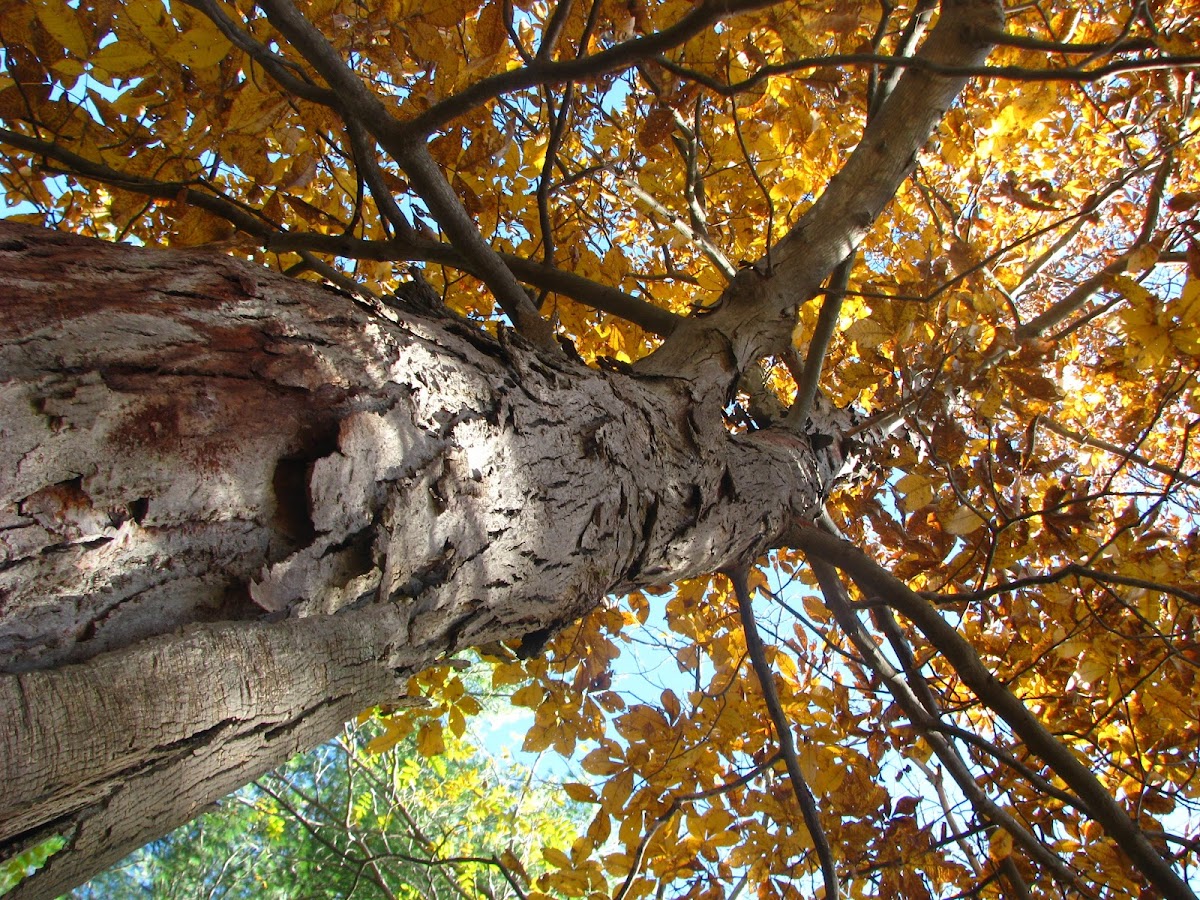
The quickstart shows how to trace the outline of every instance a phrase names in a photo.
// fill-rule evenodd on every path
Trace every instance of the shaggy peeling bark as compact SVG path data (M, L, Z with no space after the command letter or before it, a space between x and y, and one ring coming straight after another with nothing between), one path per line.
M206 804L321 739L363 708L396 698L408 675L461 648L561 627L595 606L606 593L673 582L760 555L815 510L842 462L838 442L817 454L804 438L773 429L731 436L718 405L698 403L687 378L600 372L502 335L497 341L458 319L365 309L339 294L219 256L140 250L0 223L0 262L5 296L0 311L0 426L6 451L0 481L0 750L0 841L6 853L52 834L67 834L78 852L57 856L13 896L52 896L196 814Z

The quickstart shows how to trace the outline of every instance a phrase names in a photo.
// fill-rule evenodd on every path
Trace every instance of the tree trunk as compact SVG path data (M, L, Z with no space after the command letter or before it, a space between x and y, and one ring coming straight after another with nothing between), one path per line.
M452 317L370 309L343 295L217 255L140 250L0 222L0 271L6 292L0 311L0 427L6 451L0 477L0 779L0 841L6 854L53 834L67 834L70 845L13 896L53 896L197 814L206 804L321 740L362 709L397 698L410 674L466 646L553 631L593 608L604 595L706 573L765 552L798 520L810 517L841 463L838 439L821 452L783 430L732 434L718 405L697 403L685 374L645 376L596 370Z

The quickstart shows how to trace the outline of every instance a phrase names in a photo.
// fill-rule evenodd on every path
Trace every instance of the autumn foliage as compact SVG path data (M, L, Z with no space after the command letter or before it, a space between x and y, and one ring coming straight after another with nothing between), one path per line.
M773 3L768 0L314 0L32 1L6 4L0 19L0 182L12 217L113 240L226 252L342 289L346 303L391 304L416 274L453 311L494 333L510 324L547 347L560 337L588 364L636 368L683 322L725 322L740 272L772 275L773 255L854 153L909 71L966 80L877 221L857 222L822 286L792 303L782 343L749 338L726 407L727 429L744 432L784 421L807 369L822 403L853 410L846 473L828 500L824 522L750 567L744 593L736 571L611 599L535 653L484 647L492 688L534 714L524 748L576 757L583 774L565 790L595 812L570 852L546 851L551 871L523 889L533 897L829 897L835 885L849 897L1187 896L1196 887L1200 792L1200 450L1200 180L1196 152L1200 19L1190 3L1012 3L1005 22L973 33L991 55L957 68L919 55L957 3ZM427 670L410 687L433 705L387 717L380 750L416 732L420 751L434 755L480 706L453 668ZM766 701L755 664L769 665L775 698Z

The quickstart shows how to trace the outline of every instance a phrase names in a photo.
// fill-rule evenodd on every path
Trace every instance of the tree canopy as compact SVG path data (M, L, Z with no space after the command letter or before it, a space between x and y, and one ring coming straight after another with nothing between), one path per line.
M1190 2L776 2L772 0L143 0L29 0L0 13L0 181L12 218L115 241L225 253L341 289L348 307L444 306L492 334L515 332L547 354L577 354L587 365L656 379L687 371L694 400L719 409L726 433L802 433L817 451L834 443L843 470L811 524L793 527L769 554L702 577L614 596L565 631L487 647L493 686L536 715L525 748L580 755L586 776L567 791L595 813L570 851L547 850L548 871L526 897L762 896L939 897L1191 897L1200 883L1200 690L1200 493L1200 176L1196 155L1200 15ZM382 716L392 740L414 733L429 753L477 707L452 666L422 673L409 690L433 706ZM676 671L637 683L611 666L627 658L672 659ZM813 431L834 416L841 434Z

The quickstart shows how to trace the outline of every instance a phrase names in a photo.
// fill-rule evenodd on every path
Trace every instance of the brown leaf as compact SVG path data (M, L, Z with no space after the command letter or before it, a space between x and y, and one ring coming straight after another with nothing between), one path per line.
M490 0L481 10L476 26L476 46L480 54L487 56L496 54L505 43L507 36L503 20L502 0Z
M1187 191L1176 194L1166 201L1167 208L1174 212L1185 212L1190 210L1200 203L1200 193L1196 192Z
M639 148L643 150L649 150L663 142L671 133L673 126L673 115L671 109L664 107L654 107L639 130L636 138Z
M1057 383L1039 372L1033 372L1025 370L1012 370L1006 373L1010 381L1026 395L1033 398L1048 401L1056 401L1064 397Z

